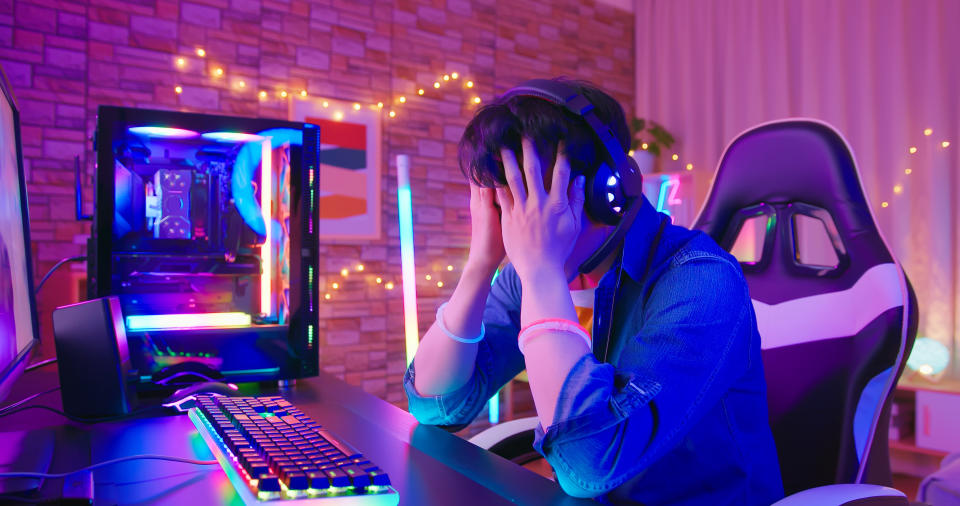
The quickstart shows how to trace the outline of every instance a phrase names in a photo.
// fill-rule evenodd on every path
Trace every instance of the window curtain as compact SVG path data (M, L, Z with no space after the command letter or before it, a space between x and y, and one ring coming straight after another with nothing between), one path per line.
M636 0L636 115L662 123L679 141L660 161L666 169L694 165L698 206L704 197L724 146L744 129L772 119L801 116L823 119L838 128L854 149L864 187L885 238L906 270L919 298L920 323L918 336L936 338L951 349L950 377L960 378L960 184L960 3L954 0L889 1L867 0ZM678 162L669 159L675 151Z

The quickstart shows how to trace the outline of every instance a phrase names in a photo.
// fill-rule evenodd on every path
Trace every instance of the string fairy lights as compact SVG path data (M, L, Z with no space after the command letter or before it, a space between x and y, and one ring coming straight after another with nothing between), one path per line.
M939 151L945 150L949 148L951 144L950 140L945 140L936 141L931 139L931 144L923 146L911 145L907 148L908 155L916 155L921 152L921 148L925 150L924 153L936 153L939 145ZM892 187L892 195L899 196L905 193L906 188L903 182L897 181ZM934 132L934 128L929 127L922 129L922 135L928 138L932 136ZM880 201L880 207L884 209L891 207L891 199ZM914 170L910 167L904 167L903 172L904 176L909 176L913 174ZM912 156L910 159L913 160Z

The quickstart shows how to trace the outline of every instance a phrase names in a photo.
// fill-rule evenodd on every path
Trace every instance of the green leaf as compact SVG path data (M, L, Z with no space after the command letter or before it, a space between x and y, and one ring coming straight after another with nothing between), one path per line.
M652 153L655 157L659 156L661 152L658 144L654 142L655 143L650 143L648 144L648 148L647 150Z

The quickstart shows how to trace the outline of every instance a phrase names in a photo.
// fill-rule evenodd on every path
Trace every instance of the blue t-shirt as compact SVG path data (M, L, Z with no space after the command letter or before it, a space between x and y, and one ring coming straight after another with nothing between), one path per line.
M784 496L778 462L769 422L759 334L745 279L737 261L703 233L667 224L647 267L648 253L661 220L668 219L644 200L638 218L626 236L621 262L622 272L609 343L602 343L610 324L608 315L617 283L617 264L603 277L596 290L593 321L594 353L582 356L567 376L556 406L554 423L546 433L538 427L534 445L552 466L563 489L570 495L618 503L714 505L768 505ZM508 265L494 283L484 311L485 339L480 343L474 373L465 386L442 396L420 396L413 387L415 371L412 362L403 379L410 411L422 424L462 427L471 422L497 390L526 367L517 345L520 317L521 283L514 269Z

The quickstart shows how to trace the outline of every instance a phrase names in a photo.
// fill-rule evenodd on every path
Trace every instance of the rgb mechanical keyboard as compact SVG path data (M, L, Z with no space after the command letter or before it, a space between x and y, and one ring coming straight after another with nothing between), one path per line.
M226 397L201 394L196 397L196 407L189 409L189 416L246 504L263 504L267 503L341 505L397 505L400 498L391 486L388 475L348 443L332 434L282 397Z

